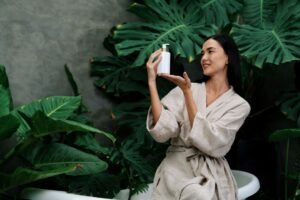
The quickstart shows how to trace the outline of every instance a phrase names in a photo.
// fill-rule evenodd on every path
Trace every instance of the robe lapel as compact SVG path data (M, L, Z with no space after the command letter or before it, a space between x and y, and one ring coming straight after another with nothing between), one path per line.
M206 116L205 114L206 118L210 113L212 110L217 109L217 108L225 103L230 100L230 98L234 93L233 87L231 86L229 90L228 90L217 98L217 99L213 101L210 105L206 106L206 90L205 83L203 84L204 92L205 98L204 96L205 101L204 102L206 110Z

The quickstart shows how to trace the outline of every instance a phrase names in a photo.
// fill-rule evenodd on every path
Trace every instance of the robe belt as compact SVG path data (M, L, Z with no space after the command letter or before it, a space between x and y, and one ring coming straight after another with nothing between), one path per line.
M194 147L189 147L178 145L170 145L167 150L167 153L172 152L185 152L185 154L187 161L189 161L194 158L199 156L200 155L204 155L204 154Z

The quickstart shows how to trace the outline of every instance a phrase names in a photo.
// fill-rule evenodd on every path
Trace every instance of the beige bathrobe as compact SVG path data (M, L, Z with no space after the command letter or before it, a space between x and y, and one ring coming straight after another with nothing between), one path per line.
M151 200L232 200L236 199L237 187L229 166L224 156L230 149L234 141L236 133L239 129L250 112L250 106L244 99L234 92L232 87L208 106L206 106L206 92L205 83L192 83L192 93L198 109L191 128L183 94L179 87L174 88L161 100L162 104L162 112L158 121L154 126L150 107L147 119L147 128L154 139L158 142L165 142L171 139L171 145L167 151L166 156L158 168L155 175Z

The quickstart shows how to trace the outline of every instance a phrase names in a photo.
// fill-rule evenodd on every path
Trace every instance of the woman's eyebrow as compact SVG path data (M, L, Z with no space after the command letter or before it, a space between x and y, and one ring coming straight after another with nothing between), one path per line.
M213 50L217 48L214 47L208 47L206 50ZM205 49L202 49L202 52L205 51Z

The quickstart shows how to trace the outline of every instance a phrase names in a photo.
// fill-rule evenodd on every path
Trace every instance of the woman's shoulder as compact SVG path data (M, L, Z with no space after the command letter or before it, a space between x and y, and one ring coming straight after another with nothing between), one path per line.
M235 92L234 93L233 97L232 97L230 102L233 104L235 104L235 105L240 107L241 108L242 108L247 111L250 112L251 108L251 107L248 101L244 98Z

